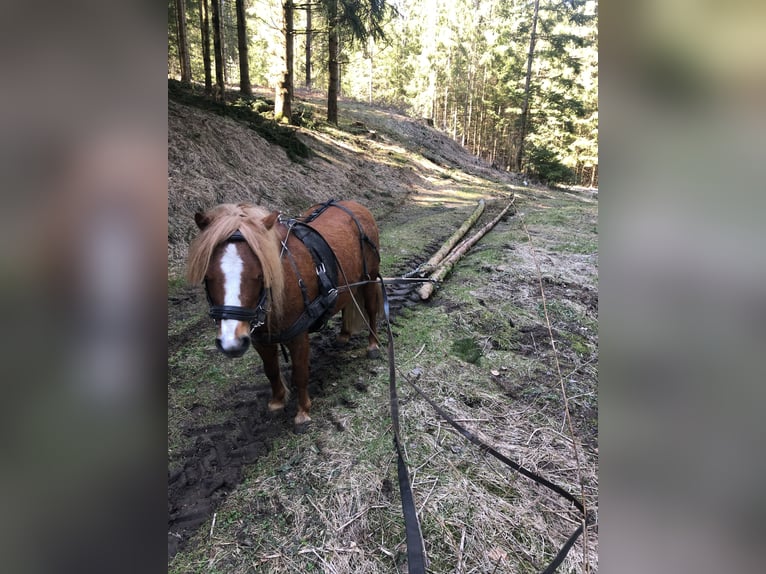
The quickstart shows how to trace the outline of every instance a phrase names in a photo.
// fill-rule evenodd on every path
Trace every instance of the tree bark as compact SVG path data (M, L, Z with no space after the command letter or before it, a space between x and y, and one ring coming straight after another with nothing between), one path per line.
M224 102L224 93L225 87L223 63L224 59L223 54L223 47L220 10L220 0L211 0L212 10L213 37L214 43L214 54L216 83L215 96L216 101Z
M479 202L473 213L469 217L447 240L437 252L419 269L422 274L432 273L442 260L447 256L450 251L475 223L484 211L485 206L485 202L482 198Z
M306 4L306 30L305 53L305 86L307 90L311 90L311 64L312 42L312 15L311 4Z
M337 5L335 0L331 0L329 7L329 38L328 36L329 66L328 98L327 111L327 122L337 125L338 121L338 90L339 74L338 51L339 47L337 9Z
M539 7L539 0L535 0L534 4L532 25L527 63L527 67L525 81L524 97L522 102L518 140L514 161L514 172L521 172L522 168L524 145L527 133L529 103L530 97L531 77L536 39L536 28L538 19Z
M430 276L431 282L424 284L417 290L422 300L428 299L432 294L436 287L436 282L440 281L446 277L460 258L491 229L495 226L511 207L515 200L515 196L508 205L492 220L468 239L462 241L440 264Z
M245 0L236 0L237 31L238 35L238 50L240 70L240 93L247 95L252 95L252 89L249 74L248 45L245 4Z
M285 39L285 67L281 79L278 83L275 101L275 118L278 122L284 118L289 122L292 122L293 79L294 57L294 9L292 0L285 0L283 4L284 31Z
M186 15L185 0L175 0L177 21L179 58L181 71L181 80L182 84L189 85L192 79L188 40L186 22Z
M369 103L371 106L373 99L373 85L374 63L374 41L371 35L368 40L369 69L369 76L368 91Z
M202 36L202 50L205 79L205 94L209 96L212 92L212 76L211 69L210 46L210 32L209 23L208 0L200 0L201 4L200 15L200 25Z

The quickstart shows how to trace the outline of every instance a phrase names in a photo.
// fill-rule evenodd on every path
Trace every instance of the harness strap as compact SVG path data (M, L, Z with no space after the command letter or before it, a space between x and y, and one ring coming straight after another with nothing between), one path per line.
M330 207L335 207L347 213L355 223L359 231L360 251L362 258L364 278L371 279L367 267L366 260L364 256L364 247L365 243L371 247L379 261L380 257L379 251L376 245L367 235L353 212L349 209L339 203L335 199L331 199L322 204L303 220L305 223L309 223L321 215L324 211Z
M400 435L398 400L396 385L396 369L394 356L393 337L390 322L390 314L389 305L383 278L379 276L383 300L383 307L388 337L389 391L394 444L397 454L397 472L405 525L407 553L407 564L409 574L426 574L426 559L424 553L424 546L421 529L414 501L410 480L405 461L404 452Z
M288 233L293 233L306 247L314 261L317 277L319 293L313 301L309 301L305 285L291 251L287 248L286 240L283 244L283 253L286 252L296 274L301 288L304 302L304 311L288 329L278 334L262 333L252 333L251 338L258 342L267 343L283 343L293 338L304 331L314 332L320 330L331 316L338 296L337 282L338 272L337 260L330 246L318 231L305 223L292 219L286 222Z
M567 555L572 546L583 532L583 527L593 523L593 518L586 514L583 503L565 489L553 483L541 476L527 469L505 456L494 448L480 440L476 435L458 423L441 408L414 383L409 378L405 377L406 381L422 398L426 400L437 413L466 439L519 473L556 493L573 504L582 515L582 522L569 538L542 574L553 574Z
M282 253L287 253L289 261L298 279L298 284L301 290L303 300L304 304L304 309L308 307L310 303L307 290L304 282L291 251L287 247L286 240L283 244L283 249Z

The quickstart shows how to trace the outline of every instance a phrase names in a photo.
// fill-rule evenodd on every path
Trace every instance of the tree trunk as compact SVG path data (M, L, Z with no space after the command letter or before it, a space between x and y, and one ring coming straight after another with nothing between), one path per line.
M227 0L219 0L219 15L220 37L221 48L220 48L222 64L223 84L225 87L229 82L228 69L226 55L226 17L225 4Z
M337 5L334 0L329 4L329 39L328 37L329 65L328 99L327 110L327 118L328 122L337 125L338 121L338 91L339 73L338 52L339 46L337 14Z
M181 74L181 80L182 84L189 85L192 79L188 40L186 24L186 17L185 0L175 0L177 21L178 37L178 45Z
M527 67L525 81L524 97L522 102L518 140L514 162L514 171L521 172L522 168L524 144L527 133L528 116L532 68L536 38L536 28L538 19L539 5L539 0L534 1L533 17L528 56L527 61Z
M246 20L245 0L236 0L237 31L238 35L238 48L240 71L240 93L247 95L252 95L252 89L249 76L248 43Z
M373 56L374 48L374 41L371 35L368 41L369 67L369 74L368 93L370 106L372 104L373 98L373 84L374 62Z
M216 79L215 97L216 101L224 102L224 91L225 87L223 61L223 47L221 23L220 10L220 0L211 0L214 48L215 73Z
M305 53L305 86L307 90L311 90L311 63L312 41L312 17L311 4L306 4L306 30Z
M201 4L200 15L200 25L202 36L202 50L205 80L205 94L209 96L212 92L212 78L211 69L210 46L210 32L209 23L208 0L200 0Z
M419 270L421 274L427 274L433 272L436 268L449 253L450 251L475 223L484 211L485 206L485 202L482 198L478 203L476 208L469 217L448 239L442 246L426 263L421 266Z
M424 284L417 290L422 300L428 299L436 288L436 282L440 281L446 277L460 258L488 232L495 226L511 207L515 201L515 196L506 207L491 221L469 238L464 240L441 262L430 276L431 282Z
M292 0L285 0L283 4L284 31L285 39L285 67L281 79L278 83L275 101L275 119L279 121L285 118L288 122L292 122L293 80L294 56L294 9Z

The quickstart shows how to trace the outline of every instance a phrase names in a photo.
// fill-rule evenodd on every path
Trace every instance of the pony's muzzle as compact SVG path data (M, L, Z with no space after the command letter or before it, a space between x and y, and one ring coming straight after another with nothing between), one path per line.
M247 335L242 335L233 340L228 340L225 346L221 338L216 338L216 348L228 357L233 358L241 357L247 350L250 344L250 337Z

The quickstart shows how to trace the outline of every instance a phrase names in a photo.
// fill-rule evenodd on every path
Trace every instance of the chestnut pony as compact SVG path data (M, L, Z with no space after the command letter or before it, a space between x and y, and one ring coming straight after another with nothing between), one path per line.
M338 340L343 343L366 324L369 329L367 355L371 358L379 357L376 329L377 317L382 305L381 285L374 281L379 275L379 233L372 214L356 201L329 201L310 208L299 217L290 219L277 212L247 203L219 205L204 213L195 213L195 220L201 232L190 245L187 272L188 279L193 283L204 282L212 315L217 325L216 347L229 357L242 356L251 343L262 359L265 373L271 384L272 396L268 406L273 411L284 409L287 389L279 367L278 347L280 343L288 348L292 362L292 382L298 394L298 410L294 424L302 425L310 420L311 401L308 394L309 362L309 332L319 330L330 316L342 311L342 325Z

